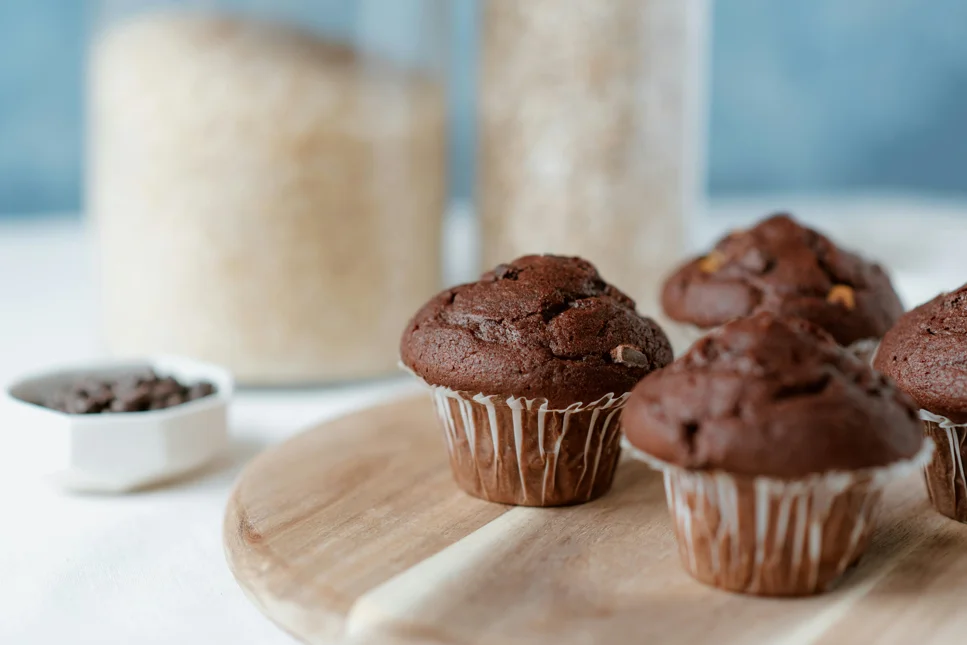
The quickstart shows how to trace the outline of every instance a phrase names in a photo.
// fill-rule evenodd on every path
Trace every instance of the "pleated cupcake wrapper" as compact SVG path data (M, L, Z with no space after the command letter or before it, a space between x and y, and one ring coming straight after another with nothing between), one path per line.
M880 345L880 340L872 338L856 341L847 348L865 362L870 365L872 364Z
M601 496L610 489L620 452L620 412L630 395L607 394L591 403L575 403L562 409L551 408L545 398L531 399L459 392L445 387L429 385L444 432L454 478L460 487L472 495L493 502L530 506L556 506L586 502Z
M965 461L967 461L967 424L958 424L943 416L932 413L926 410L920 410L920 416L924 423L924 435L933 440L937 448L933 460L924 466L924 477L931 502L937 511L944 515L960 522L967 523L967 475L965 475Z
M934 446L929 440L914 458L882 467L848 472L830 472L793 480L735 475L718 471L689 470L668 464L636 449L625 441L624 447L637 457L663 473L667 502L674 521L681 561L686 570L701 582L727 590L760 595L808 595L824 591L866 550L875 522L875 515L884 485L918 470L929 462Z
M676 356L683 354L696 342L716 328L702 329L693 325L687 324L678 324L676 327L677 332L676 336L686 342L688 346L680 347L676 347ZM865 362L871 365L879 346L880 340L875 338L870 338L857 341L851 344L848 349Z

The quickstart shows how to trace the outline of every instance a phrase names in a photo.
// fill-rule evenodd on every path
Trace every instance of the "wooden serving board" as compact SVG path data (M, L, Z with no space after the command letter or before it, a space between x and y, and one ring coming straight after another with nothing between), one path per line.
M660 476L632 459L621 463L613 492L596 502L577 507L550 509L504 507L469 498L452 484L442 435L428 396L370 409L317 427L259 456L245 469L228 504L224 533L228 562L240 585L264 613L293 635L309 643L430 644L522 644L589 645L599 643L830 645L842 643L924 644L967 644L967 528L931 511L919 476L897 482L887 490L878 530L868 554L831 594L805 599L764 599L736 595L701 586L680 569Z

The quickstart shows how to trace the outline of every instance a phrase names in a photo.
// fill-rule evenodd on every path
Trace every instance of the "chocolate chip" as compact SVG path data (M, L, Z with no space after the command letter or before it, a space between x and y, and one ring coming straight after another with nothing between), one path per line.
M132 390L126 390L119 393L112 404L111 411L140 411L148 409L152 399L151 392L151 385L144 383ZM120 406L120 410L116 409Z
M115 399L109 406L109 411L114 412L134 412L140 410L139 404L136 401L130 400Z
M140 385L132 391L127 392L122 395L122 398L147 404L152 399L153 389L153 384L147 382Z
M152 370L140 370L110 379L87 377L58 390L37 401L39 405L71 414L85 414L131 412L164 409L215 393L215 387L209 382L196 383L189 386L170 376L161 378Z
M99 411L108 406L113 399L114 395L111 388L105 384L100 384L94 389L89 389L87 395L91 402L97 406Z
M634 367L648 367L650 364L646 355L642 352L640 348L629 345L620 345L611 350L611 355L612 359L615 363L627 365Z
M79 396L68 401L66 407L68 412L72 414L85 414L92 413L100 410L96 410L96 403L92 402L89 398Z
M171 377L167 377L154 384L154 396L160 399L164 399L174 394L179 394L183 391L183 387L178 381Z
M178 393L179 394L174 394L165 399L165 407L173 407L182 404L186 402L186 398L182 394Z
M214 386L210 383L206 382L202 382L192 386L188 389L187 396L188 400L196 400L214 394L215 390Z

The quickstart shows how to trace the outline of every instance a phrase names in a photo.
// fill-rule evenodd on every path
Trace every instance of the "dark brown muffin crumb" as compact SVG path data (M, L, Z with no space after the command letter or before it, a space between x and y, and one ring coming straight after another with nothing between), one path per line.
M483 275L480 281L448 289L430 300L408 324L401 341L402 362L427 382L460 391L547 399L552 406L564 406L577 402L590 403L609 393L626 394L642 376L671 362L672 352L668 339L656 323L637 314L633 300L603 280L592 264L577 257L525 256Z
M875 360L875 368L895 379L901 389L912 396L922 408L960 423L967 423L967 284L955 291L940 295L903 316L894 328L887 333L881 344Z
M860 340L881 338L903 312L903 306L883 268L835 246L827 237L800 224L788 215L775 215L746 231L734 233L718 242L710 253L687 262L666 281L661 304L670 318L706 329L762 311L803 318L825 329L843 346Z
M915 456L922 444L921 426L913 401L816 326L799 319L784 319L767 312L729 323L710 333L670 366L645 378L633 391L622 422L629 441L644 452L672 464L691 469L716 469L738 474L796 478L815 473L876 467Z

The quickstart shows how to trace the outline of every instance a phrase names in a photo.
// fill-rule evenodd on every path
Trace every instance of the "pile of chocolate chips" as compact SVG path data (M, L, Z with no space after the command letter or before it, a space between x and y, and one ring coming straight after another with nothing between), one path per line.
M175 406L211 395L216 391L212 383L203 381L192 385L186 385L171 376L161 377L151 369L109 378L88 377L80 380L38 402L42 406L70 414L90 414L158 410Z

